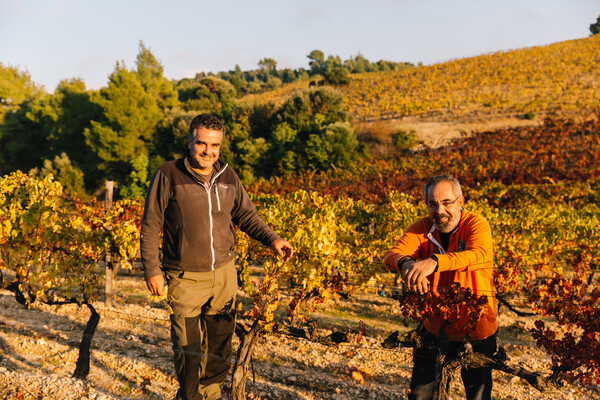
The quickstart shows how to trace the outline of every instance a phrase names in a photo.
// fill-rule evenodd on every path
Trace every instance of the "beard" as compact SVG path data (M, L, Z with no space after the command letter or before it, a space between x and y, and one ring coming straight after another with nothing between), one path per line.
M216 157L209 157L205 156L195 155L192 154L188 159L189 162L192 167L193 168L200 169L204 169L206 170L212 168L217 159Z
M436 213L433 218L437 228L439 232L445 233L449 233L453 231L459 223L460 219L460 213L453 216L450 214L442 214Z

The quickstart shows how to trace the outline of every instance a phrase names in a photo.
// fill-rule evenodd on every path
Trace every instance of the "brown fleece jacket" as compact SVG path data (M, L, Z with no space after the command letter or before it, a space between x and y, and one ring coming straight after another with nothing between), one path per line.
M141 229L141 256L146 278L161 274L161 267L159 259L159 234L163 229L162 252L162 268L187 271L208 271L219 268L234 259L234 249L236 241L234 225L253 238L268 246L279 237L259 216L247 193L237 175L228 165L218 162L214 165L216 172L208 185L196 179L185 166L185 158L164 163L153 176L146 200Z

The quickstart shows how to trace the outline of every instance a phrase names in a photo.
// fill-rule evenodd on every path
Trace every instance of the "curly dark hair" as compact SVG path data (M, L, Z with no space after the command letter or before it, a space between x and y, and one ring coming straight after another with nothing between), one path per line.
M190 124L188 134L189 139L193 139L198 128L203 128L222 132L223 138L225 135L225 127L223 123L220 119L215 116L211 114L205 113L206 114L201 114L194 117Z

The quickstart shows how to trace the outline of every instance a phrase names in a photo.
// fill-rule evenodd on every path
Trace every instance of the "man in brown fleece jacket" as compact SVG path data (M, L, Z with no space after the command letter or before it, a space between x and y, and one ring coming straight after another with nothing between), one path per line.
M237 175L228 165L219 161L219 151L225 132L224 124L212 114L202 114L195 117L189 127L187 152L183 158L164 163L153 176L146 200L141 231L141 255L147 285L152 294L162 295L166 277L168 288L168 304L172 311L170 316L175 368L180 387L175 398L185 400L208 399L221 399L220 386L230 369L231 342L235 326L235 298L237 290L237 279L234 261L235 234L234 225L253 238L272 248L286 261L293 255L293 247L269 228L257 213ZM162 228L163 233L162 250L162 266L159 258L159 235Z

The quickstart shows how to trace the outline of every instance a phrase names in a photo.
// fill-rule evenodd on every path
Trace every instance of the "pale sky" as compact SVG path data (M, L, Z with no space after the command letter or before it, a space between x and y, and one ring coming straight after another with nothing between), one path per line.
M327 55L339 55L343 61L360 53L371 61L384 60L430 64L499 51L542 45L590 36L589 27L600 14L600 0L270 0L170 0L0 0L0 62L29 72L34 82L45 86L46 90L53 91L60 80L78 77L85 81L87 88L96 89L106 85L117 61L123 61L128 68L134 68L140 39L165 67L165 77L173 78L193 77L197 71L213 72L234 70L236 63L243 70L256 69L258 61L267 57L277 60L277 68L308 68L307 54L318 48Z

